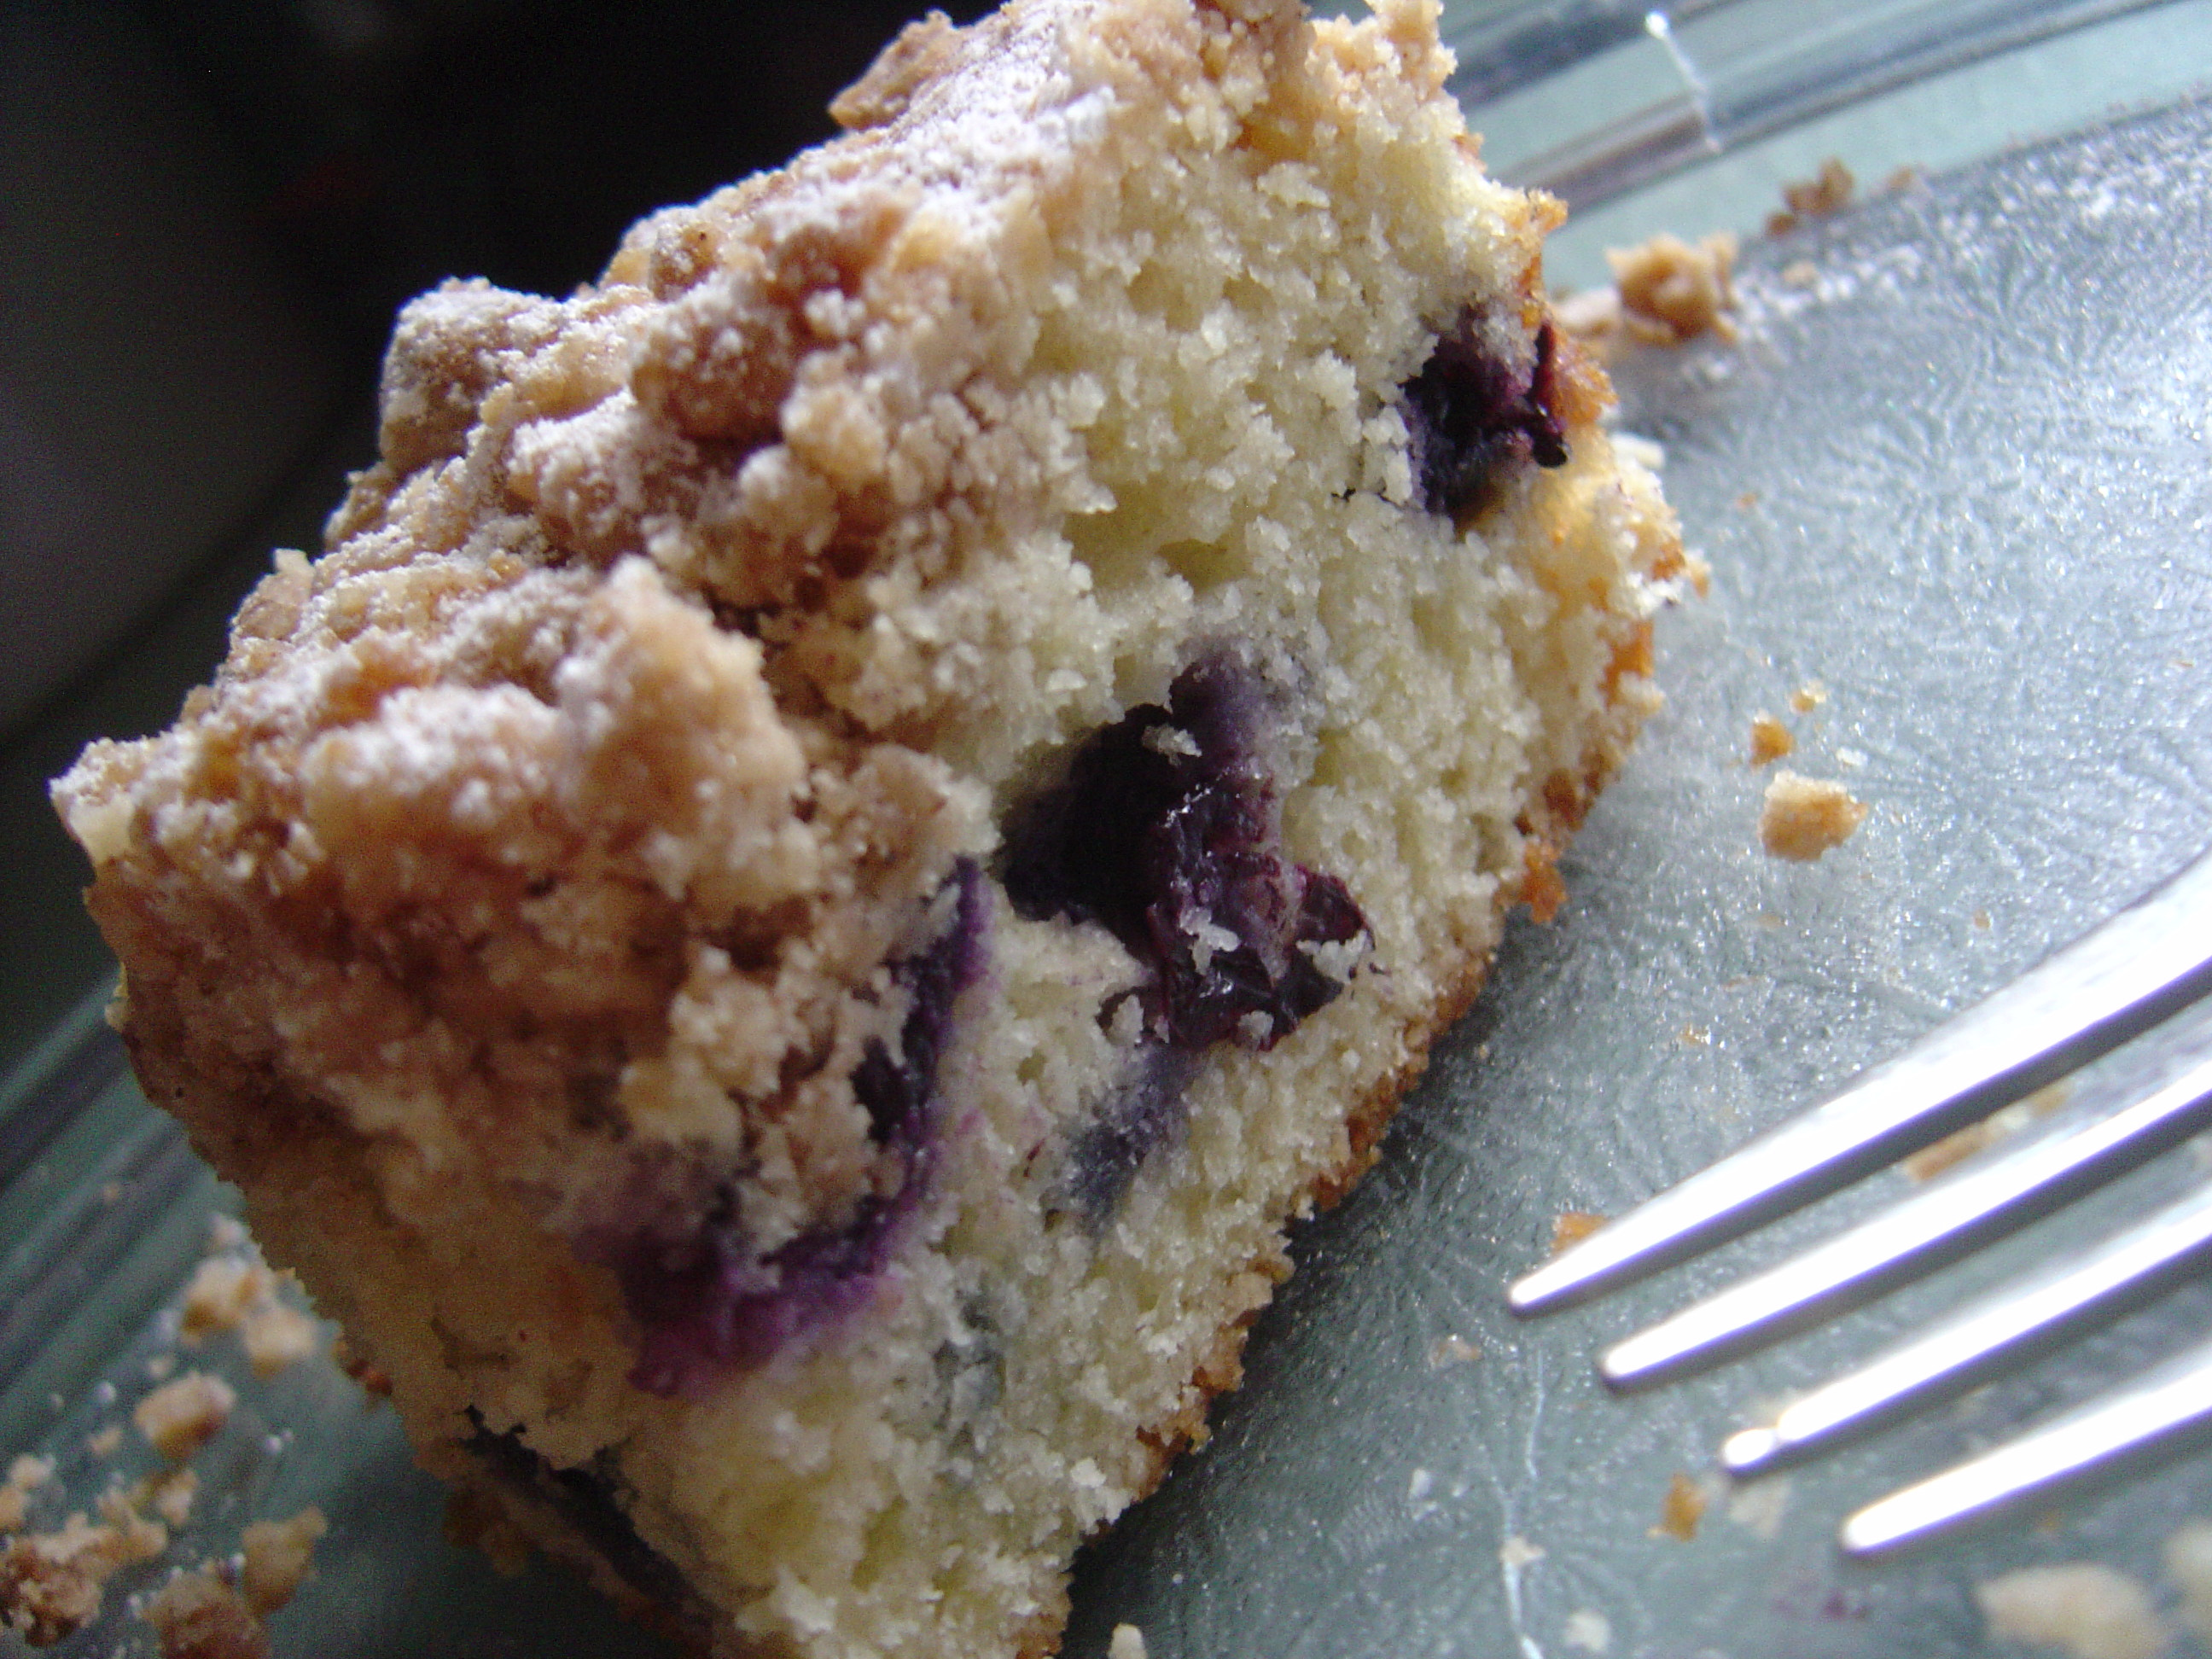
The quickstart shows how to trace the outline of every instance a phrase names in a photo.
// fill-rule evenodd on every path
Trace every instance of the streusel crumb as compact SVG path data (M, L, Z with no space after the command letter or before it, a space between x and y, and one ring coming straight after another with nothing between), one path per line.
M240 1544L244 1558L240 1585L248 1607L263 1617L288 1603L311 1571L315 1543L327 1533L328 1526L320 1510L311 1506L283 1521L254 1522L245 1528Z
M158 1387L141 1400L133 1413L133 1420L144 1437L165 1457L179 1463L222 1431L236 1403L236 1391L222 1378L194 1370Z
M162 1659L268 1659L270 1646L266 1628L238 1594L210 1569L180 1573L149 1598L141 1615L157 1632Z
M1814 862L1850 838L1868 816L1870 807L1857 799L1840 783L1807 777L1786 769L1775 775L1766 789L1758 824L1762 848L1771 856L1799 862Z

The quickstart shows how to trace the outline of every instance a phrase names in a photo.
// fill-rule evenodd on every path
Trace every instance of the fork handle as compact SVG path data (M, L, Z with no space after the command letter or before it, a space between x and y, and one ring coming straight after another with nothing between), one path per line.
M1821 1103L1602 1228L1517 1281L1508 1293L1513 1311L1528 1316L1579 1303L1685 1259L1847 1185L2108 1052L2212 991L2212 852L2208 852L2130 907Z

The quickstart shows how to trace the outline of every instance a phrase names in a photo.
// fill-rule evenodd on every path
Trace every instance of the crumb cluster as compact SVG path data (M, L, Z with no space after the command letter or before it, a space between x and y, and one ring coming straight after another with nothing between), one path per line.
M1782 187L1784 208L1769 216L1765 227L1769 236L1784 235L1807 221L1832 216L1851 204L1856 183L1851 170L1837 156L1824 159L1813 179L1785 182Z
M224 1430L239 1402L236 1389L219 1374L197 1368L171 1377L173 1355L161 1352L145 1367L155 1385L129 1414L146 1446L164 1462L132 1480L111 1469L88 1513L78 1509L48 1530L30 1530L33 1499L61 1484L55 1459L16 1457L0 1491L0 1534L12 1534L0 1550L0 1625L36 1647L63 1641L100 1616L111 1580L161 1560L189 1537L204 1490L201 1474L190 1461ZM259 1619L286 1602L309 1571L313 1542L327 1529L319 1511L308 1509L284 1522L249 1523L241 1540L241 1561L180 1574L151 1598L144 1614L158 1628L166 1659L234 1659L268 1651ZM194 1348L224 1333L236 1333L249 1367L263 1379L315 1351L314 1322L277 1297L280 1277L269 1272L235 1221L217 1218L209 1249L176 1300L157 1317L157 1328ZM85 1451L98 1468L125 1451L125 1425L117 1421L86 1437ZM256 1329L283 1331L282 1341L255 1343ZM112 1404L116 1390L104 1381L94 1392L95 1400ZM233 1588L242 1573L244 1600Z
M1736 339L1733 270L1739 246L1735 236L1727 233L1711 233L1693 244L1664 232L1631 248L1606 250L1614 279L1612 285L1567 296L1558 304L1561 327L1602 349L1623 339L1638 344L1662 347L1678 346L1708 334L1727 343Z
M1607 252L1620 299L1621 325L1632 338L1645 343L1674 346L1709 332L1725 341L1734 340L1736 330L1729 314L1735 301L1731 273L1737 252L1736 238L1727 233L1713 233L1692 244L1665 233L1633 249Z
M64 1638L98 1614L106 1580L123 1569L155 1558L167 1547L167 1535L159 1522L149 1522L119 1501L105 1505L114 1516L94 1523L82 1512L71 1513L58 1531L15 1536L0 1551L0 1621L33 1646L48 1645Z

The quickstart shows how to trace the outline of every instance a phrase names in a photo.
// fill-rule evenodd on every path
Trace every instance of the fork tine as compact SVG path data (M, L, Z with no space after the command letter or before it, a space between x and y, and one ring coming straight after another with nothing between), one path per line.
M1863 1560L1892 1556L1984 1517L2095 1476L2110 1476L2124 1467L2160 1457L2212 1427L2212 1341L2208 1341L2155 1368L2124 1390L2107 1395L2013 1441L1861 1509L1847 1519L1839 1535L1845 1552Z
M1774 1268L1743 1279L1613 1346L1600 1363L1608 1385L1624 1390L1647 1387L1709 1367L1933 1269L2148 1161L2212 1121L2212 1058L2201 1058L2179 1076L2117 1113L2040 1138L1998 1157L1964 1165L1902 1201Z
M1722 1462L1731 1475L1744 1478L1801 1462L2001 1373L2144 1304L2212 1262L2212 1182L2206 1183L2104 1243L2090 1255L2019 1286L2007 1286L1979 1299L1953 1318L1789 1404L1771 1427L1749 1428L1731 1437L1722 1449Z
M1820 1105L1606 1226L1521 1279L1508 1291L1510 1307L1523 1316L1551 1311L1638 1279L1840 1188L2106 1052L2212 990L2212 853L2205 854L2153 893Z

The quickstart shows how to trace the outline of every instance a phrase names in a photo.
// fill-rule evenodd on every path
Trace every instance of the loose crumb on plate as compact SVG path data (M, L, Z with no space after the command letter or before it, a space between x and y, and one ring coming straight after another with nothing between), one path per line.
M1509 1535L1501 1545L1498 1553L1501 1565L1510 1571L1517 1571L1545 1558L1547 1552L1541 1547L1516 1534Z
M198 1263L181 1304L179 1336L185 1344L195 1346L211 1335L236 1329L256 1307L268 1301L273 1289L273 1274L258 1261L236 1255L208 1257Z
M2072 1095L2072 1079L2062 1079L1933 1143L1900 1161L1899 1168L1911 1181L1925 1182L1986 1148L2010 1137L2033 1121L2057 1110Z
M256 1376L264 1380L274 1376L291 1364L314 1355L319 1343L318 1327L310 1316L273 1297L246 1313L240 1333L247 1359Z
M169 1528L180 1529L188 1523L199 1486L198 1475L188 1467L162 1472L143 1479L133 1487L132 1503L152 1509Z
M1603 347L1620 331L1622 320L1620 298L1618 290L1609 285L1557 295L1553 302L1553 318L1562 331L1586 342Z
M1771 1540L1778 1535L1790 1494L1790 1483L1787 1477L1769 1477L1736 1488L1729 1494L1726 1512L1729 1520L1763 1540Z
M1767 787L1759 822L1761 845L1767 855L1800 862L1814 862L1847 840L1857 830L1870 810L1838 782L1808 778L1788 769L1777 773Z
M137 1488L128 1492L112 1488L100 1493L96 1506L103 1522L114 1531L116 1549L122 1565L155 1559L168 1547L168 1528L160 1521L149 1518L140 1513L137 1506L146 1494Z
M1736 239L1728 233L1715 233L1693 244L1664 233L1632 248L1606 251L1619 296L1620 325L1631 338L1647 344L1678 345L1709 332L1727 342L1737 337L1730 313L1735 301L1731 272L1737 251Z
M103 1582L113 1570L112 1529L94 1526L78 1513L58 1532L15 1538L0 1554L0 1623L33 1646L49 1645L67 1637L98 1613Z
M140 1401L133 1413L133 1421L155 1449L173 1462L182 1462L222 1430L236 1402L235 1391L220 1377L193 1370L157 1388Z
M1789 700L1792 711L1800 714L1808 714L1827 702L1829 694L1824 684L1818 681L1807 681L1792 693Z
M1767 765L1792 753L1796 747L1795 738L1780 720L1771 714L1762 713L1754 716L1751 723L1748 764L1754 769Z
M1146 1647L1140 1627L1125 1623L1117 1625L1114 1629L1110 1638L1109 1659L1147 1659Z
M1480 1358L1480 1350L1463 1337L1455 1334L1446 1335L1432 1344L1428 1355L1428 1364L1431 1369L1443 1369L1449 1366L1474 1363Z
M0 1553L0 1626L18 1634L32 1646L46 1646L66 1638L98 1614L105 1583L116 1571L159 1553L167 1542L165 1528L135 1515L115 1493L101 1507L117 1510L125 1523L92 1522L81 1512L71 1514L58 1532L15 1537Z
M2147 1589L2138 1580L2100 1563L2077 1562L2021 1569L1977 1584L1974 1592L1992 1638L2057 1646L2079 1659L2154 1659L2169 1645L2169 1633L2156 1613Z
M53 1479L56 1467L54 1458L29 1454L16 1455L10 1463L6 1480L7 1486L29 1491Z
M1649 1529L1650 1536L1668 1537L1686 1542L1694 1540L1709 1500L1705 1492L1689 1474L1678 1471L1672 1478L1662 1504L1660 1521Z
M1781 189L1785 208L1770 216L1765 227L1769 235L1783 235L1807 220L1831 216L1850 205L1855 193L1856 179L1848 167L1837 156L1825 159L1814 179L1785 182Z
M1710 333L1726 342L1737 338L1737 330L1730 314L1736 302L1732 273L1738 245L1733 234L1717 232L1693 244L1664 233L1633 247L1606 251L1615 277L1613 285L1559 295L1553 302L1553 315L1559 327L1604 354L1622 337L1643 345L1675 346Z
M157 1632L163 1659L266 1659L270 1650L266 1630L242 1598L211 1571L204 1568L174 1577L149 1600L141 1615Z
M1561 1640L1565 1645L1601 1655L1609 1650L1612 1637L1610 1621L1603 1613L1593 1609L1583 1608L1571 1613L1565 1622Z
M247 1604L257 1615L265 1615L287 1604L311 1571L314 1543L327 1533L327 1524L320 1510L311 1506L283 1521L253 1522L244 1528L241 1542L243 1559L240 1583Z
M15 1458L9 1467L4 1484L0 1484L0 1534L19 1531L27 1523L29 1493L52 1479L56 1464L52 1458L22 1454Z
M1571 1210L1559 1212L1555 1218L1551 1247L1552 1254L1556 1255L1601 1229L1608 1218L1601 1213Z
M179 1307L179 1340L192 1346L219 1333L239 1332L255 1376L265 1380L315 1352L318 1338L314 1321L279 1297L279 1287L289 1276L273 1273L259 1260L234 1221L219 1217L228 1226L215 1230L215 1242L225 1253L208 1255L198 1263Z
M2163 1549L2166 1573L2180 1591L2179 1619L2189 1630L2208 1644L2212 1644L2212 1521L2195 1521L2184 1525L2169 1536Z

